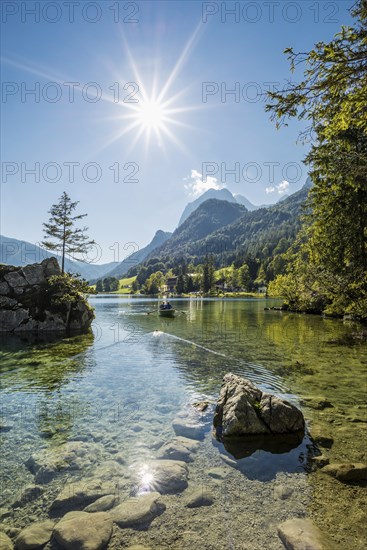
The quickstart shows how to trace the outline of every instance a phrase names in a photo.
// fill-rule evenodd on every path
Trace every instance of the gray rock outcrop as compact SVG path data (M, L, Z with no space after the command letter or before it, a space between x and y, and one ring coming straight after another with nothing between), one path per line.
M5 265L0 266L0 332L14 333L37 332L84 332L88 330L94 317L93 311L83 296L76 293L74 301L70 305L59 303L58 298L60 297L50 283L50 277L61 274L60 268L56 258L47 258L39 264L32 264L21 267Z
M250 381L231 373L225 375L223 381L213 421L217 438L237 436L273 434L289 434L304 430L304 419L301 411L292 404L273 395L263 392Z

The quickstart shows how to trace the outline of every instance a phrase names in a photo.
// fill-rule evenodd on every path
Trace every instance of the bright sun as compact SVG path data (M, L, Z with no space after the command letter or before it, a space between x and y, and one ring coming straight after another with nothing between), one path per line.
M164 107L160 103L156 101L147 100L141 103L140 107L138 109L137 118L142 126L147 130L151 129L158 130L163 128L165 117Z
M200 24L188 41L172 70L165 81L160 83L158 71L155 70L149 86L140 75L137 64L125 42L125 50L127 54L131 71L134 79L128 84L138 87L138 92L134 92L134 101L127 101L123 100L118 102L119 107L123 110L123 114L113 117L122 124L118 131L104 144L104 148L129 133L133 134L128 151L132 151L141 138L145 138L146 152L150 142L154 140L158 147L165 149L164 140L170 141L183 151L187 152L178 136L178 128L191 128L185 119L185 115L190 111L202 108L202 104L192 106L178 105L188 88L181 89L173 94L171 89L183 65L187 59L201 28ZM123 78L118 77L116 80L123 82ZM114 98L109 100L115 102Z

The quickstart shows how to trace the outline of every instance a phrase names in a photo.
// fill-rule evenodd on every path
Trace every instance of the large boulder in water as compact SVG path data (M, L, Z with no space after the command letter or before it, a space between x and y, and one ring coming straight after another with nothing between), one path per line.
M56 258L46 258L42 262L19 267L6 265L0 266L0 332L14 333L67 332L86 332L89 328L94 317L93 311L84 297L79 291L73 279L66 275L62 277L59 265ZM72 298L69 302L62 300L67 295Z
M213 421L217 439L232 437L267 434L271 435L280 434L290 434L304 430L304 419L301 411L292 404L273 395L263 392L250 381L239 376L230 373L225 375L223 381Z

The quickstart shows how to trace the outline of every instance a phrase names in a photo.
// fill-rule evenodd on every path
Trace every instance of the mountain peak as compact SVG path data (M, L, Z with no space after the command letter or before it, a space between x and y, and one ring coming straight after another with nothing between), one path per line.
M227 201L215 198L209 198L199 205L179 227L174 232L170 238L158 250L153 252L157 257L174 254L175 250L186 243L193 243L199 240L203 239L214 231L229 225L249 211L242 205L238 204L234 201Z
M169 237L171 234L170 232L166 232L160 229L158 229L155 233L155 234L151 242L153 242L156 240L166 240L167 236Z
M183 212L179 221L178 227L189 217L191 213L195 211L199 205L209 199L215 199L227 201L232 203L236 203L237 201L229 190L224 188L222 189L214 189L209 189L192 202L188 203Z

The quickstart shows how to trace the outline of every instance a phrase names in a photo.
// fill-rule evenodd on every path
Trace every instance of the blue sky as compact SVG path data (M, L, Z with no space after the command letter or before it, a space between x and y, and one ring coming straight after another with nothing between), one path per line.
M308 51L317 40L329 41L342 24L349 24L352 1L252 2L149 2L78 2L72 15L68 3L59 2L57 11L53 2L2 2L2 143L1 234L38 243L42 238L42 222L47 221L49 209L65 189L79 203L80 212L88 212L89 235L100 245L100 263L123 258L127 242L141 247L148 243L157 229L173 230L186 203L208 187L226 187L257 204L275 202L284 193L292 193L302 186L306 178L306 170L302 162L308 148L296 143L300 126L297 122L278 132L264 110L264 101L255 94L272 86L281 86L291 74L283 49L292 45L296 51ZM36 167L36 175L26 171ZM36 15L26 12L36 8ZM227 93L235 88L237 95ZM236 174L224 173L235 169ZM35 88L36 94L26 92Z

